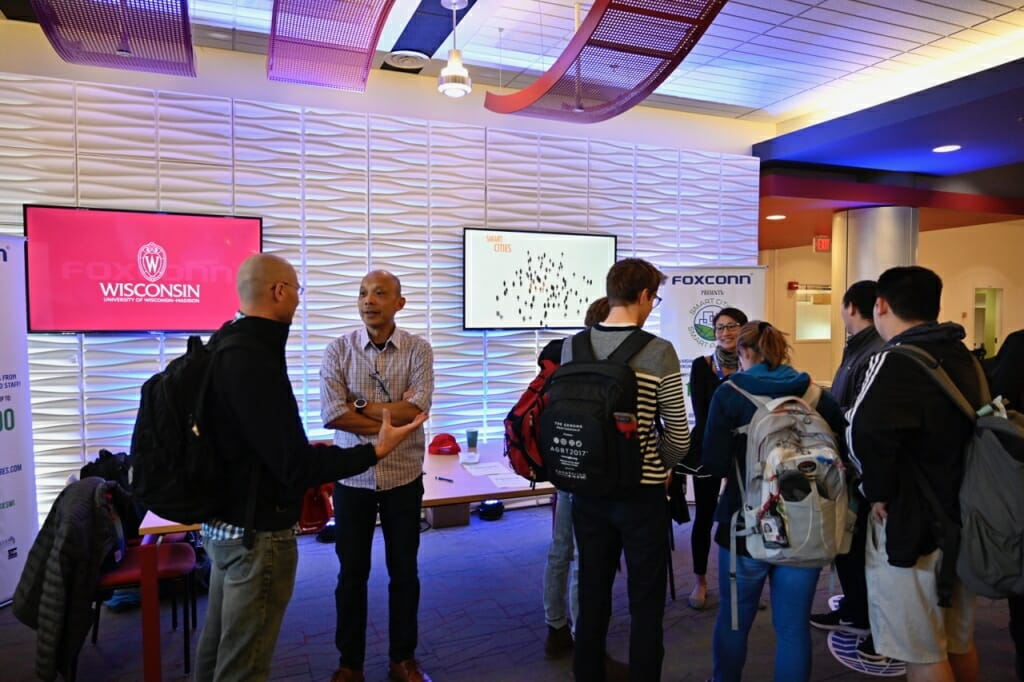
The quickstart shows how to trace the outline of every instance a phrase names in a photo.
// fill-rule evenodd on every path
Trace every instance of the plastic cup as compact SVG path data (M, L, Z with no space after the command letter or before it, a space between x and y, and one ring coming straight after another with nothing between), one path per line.
M466 434L466 439L467 447L460 452L459 459L460 463L465 464L474 464L478 463L480 459L480 455L477 448L478 430L474 429L467 429Z

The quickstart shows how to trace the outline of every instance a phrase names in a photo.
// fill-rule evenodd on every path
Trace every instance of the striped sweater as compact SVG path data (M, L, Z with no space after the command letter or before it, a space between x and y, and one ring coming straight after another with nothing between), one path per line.
M673 345L664 339L656 337L628 362L636 374L638 387L637 406L638 433L644 457L641 484L646 485L663 484L673 466L687 454L690 443L690 436L679 360ZM594 354L599 359L607 358L637 326L613 327L598 324L591 329L591 338ZM572 360L571 343L564 343L562 351L562 364Z

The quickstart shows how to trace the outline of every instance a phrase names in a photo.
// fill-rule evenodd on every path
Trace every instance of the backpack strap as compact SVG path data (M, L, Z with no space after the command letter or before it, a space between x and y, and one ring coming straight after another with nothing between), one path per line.
M929 353L918 346L907 344L900 344L890 348L887 352L893 353L911 359L914 363L923 368L933 382L945 393L973 424L977 418L975 410L938 361ZM984 372L976 358L972 358L972 362L975 367L981 389L984 397L988 395L987 381L984 376Z

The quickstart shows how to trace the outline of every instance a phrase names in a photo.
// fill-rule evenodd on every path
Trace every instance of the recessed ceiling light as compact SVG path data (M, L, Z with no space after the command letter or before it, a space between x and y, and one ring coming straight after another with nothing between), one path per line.
M785 220L787 216L782 214L774 214L765 216L766 220L774 221Z
M933 152L938 153L944 153L953 152L957 151L961 149L961 145L952 144L950 145L946 145L938 146L932 149Z

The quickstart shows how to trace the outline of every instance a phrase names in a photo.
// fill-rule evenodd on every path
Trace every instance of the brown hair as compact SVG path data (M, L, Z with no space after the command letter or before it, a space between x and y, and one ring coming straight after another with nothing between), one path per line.
M584 320L585 327L591 327L602 322L607 318L610 311L610 307L607 296L594 300L587 309Z
M740 330L737 342L737 346L754 352L770 369L775 369L780 365L789 363L791 347L786 339L786 335L767 322L755 320L744 325Z
M606 278L606 287L607 297L611 306L629 305L638 301L641 293L645 288L653 296L668 278L652 264L645 260L637 258L625 258L615 263L610 269Z

